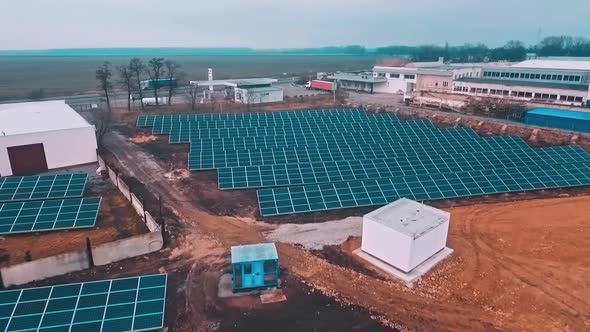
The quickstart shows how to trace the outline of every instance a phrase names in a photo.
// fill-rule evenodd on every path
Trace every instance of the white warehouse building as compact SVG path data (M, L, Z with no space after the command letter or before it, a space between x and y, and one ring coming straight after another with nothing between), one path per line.
M450 254L452 250L446 247L450 217L449 213L408 199L403 198L378 209L368 214L363 217L362 240L359 256L397 277L407 282L411 282L420 276ZM387 266L383 268L384 262Z
M54 101L7 104L0 104L0 176L23 175L30 175L45 172L49 170L97 162L97 145L95 127L91 125L63 101Z

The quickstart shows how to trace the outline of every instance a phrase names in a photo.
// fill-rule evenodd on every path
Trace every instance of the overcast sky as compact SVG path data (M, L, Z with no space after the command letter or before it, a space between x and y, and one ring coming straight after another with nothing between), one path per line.
M535 44L540 37L556 34L569 34L590 37L590 25L587 15L590 11L590 0L497 0L493 1L459 0L417 0L409 1L387 0L0 0L0 49L96 48L101 47L243 47L268 48L313 47L331 45L361 44L370 47L398 44L415 45L429 43L443 44L447 41L451 44L480 41L492 46L500 45L512 38Z

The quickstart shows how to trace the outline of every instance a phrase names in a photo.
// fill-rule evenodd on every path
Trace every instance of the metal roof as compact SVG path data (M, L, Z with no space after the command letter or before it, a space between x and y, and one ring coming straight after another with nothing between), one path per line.
M247 88L249 87L242 88L240 88L249 92L274 92L283 91L283 89L279 87L274 87L270 86L272 87L263 87Z
M493 79L481 78L465 77L455 80L458 82L467 82L485 84L493 84L509 86L523 86L545 88L549 88L569 90L588 91L588 84L572 84L560 83L540 82L520 80L511 80Z
M547 108L535 108L535 109L528 111L527 114L531 114L549 116L573 119L590 121L590 112L586 112L567 110Z
M248 79L240 79L218 80L208 80L190 81L190 85L205 86L221 86L219 85L234 87L241 87L263 85L270 85L277 82L277 79L267 78L252 78Z
M43 132L71 129L93 127L85 120L63 100L57 101L34 102L5 104L0 104L0 137L5 136Z
M374 83L386 82L388 80L384 77L374 77L372 72L368 73L361 73L363 74L355 73L336 73L333 75L328 76L329 79L333 79L337 80L357 82Z
M238 246L231 246L231 260L232 264L237 263L270 260L274 260L278 259L278 254L274 243L265 243L261 244L257 244Z
M435 228L450 220L450 213L416 202L406 198L403 198L378 209L364 216L364 217L411 237L415 239L420 237Z
M577 60L569 59L565 60L549 59L534 59L532 60L526 60L522 62L516 64L511 67L516 68L529 68L548 69L567 70L571 70L590 71L590 60Z

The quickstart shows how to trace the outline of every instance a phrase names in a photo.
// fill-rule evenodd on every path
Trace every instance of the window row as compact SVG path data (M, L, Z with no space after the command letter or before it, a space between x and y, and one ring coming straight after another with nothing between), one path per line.
M453 91L458 92L462 92L476 94L486 94L502 96L508 96L522 98L527 98L545 100L557 100L565 102L583 102L583 97L577 96L571 96L551 94L541 93L535 92L515 91L503 90L480 88L472 88L457 86L453 87Z
M387 78L398 79L402 78L409 79L415 79L416 76L413 74L407 74L391 73L386 75L386 73L376 73L377 77L389 77Z
M484 71L483 77L500 78L509 78L520 79L552 81L577 82L581 82L581 76L577 75L550 74L526 73L504 72L496 72Z

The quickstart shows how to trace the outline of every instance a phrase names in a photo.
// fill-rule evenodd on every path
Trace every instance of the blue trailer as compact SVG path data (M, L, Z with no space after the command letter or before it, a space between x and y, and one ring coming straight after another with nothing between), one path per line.
M245 291L262 288L275 287L279 286L279 273L278 254L274 243L266 243L262 244L238 246L231 247L231 257L233 284L233 292Z
M532 125L576 131L585 132L590 132L590 112L557 109L545 108L537 108L527 112L525 115L525 123Z

